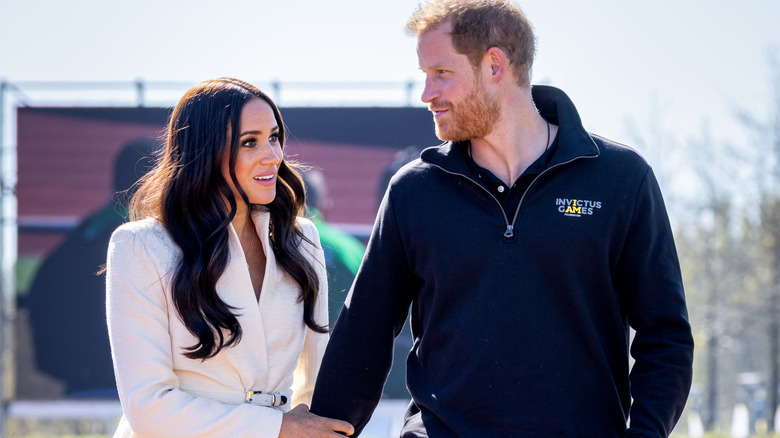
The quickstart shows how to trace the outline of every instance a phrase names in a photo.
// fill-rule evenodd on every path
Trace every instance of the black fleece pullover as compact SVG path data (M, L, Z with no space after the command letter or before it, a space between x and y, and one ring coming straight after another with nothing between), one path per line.
M362 431L378 401L392 360L393 343L410 310L414 344L407 358L407 382L412 398L401 437L579 437L668 436L682 412L691 383L693 346L678 260L664 203L652 170L634 150L586 132L571 101L561 90L535 85L532 98L544 119L559 126L556 149L546 169L529 185L515 213L505 214L499 202L471 176L462 152L467 143L448 143L424 150L420 159L404 167L393 179L383 201L362 266L334 330L318 378L311 410L317 414L346 420ZM637 331L630 345L630 327ZM629 351L635 362L630 369Z

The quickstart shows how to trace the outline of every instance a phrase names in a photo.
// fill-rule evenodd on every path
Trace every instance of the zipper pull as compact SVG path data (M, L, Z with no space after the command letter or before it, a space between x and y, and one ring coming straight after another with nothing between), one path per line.
M514 233L513 232L513 225L509 225L508 223L507 228L504 234L503 233L504 237L508 239L513 237Z

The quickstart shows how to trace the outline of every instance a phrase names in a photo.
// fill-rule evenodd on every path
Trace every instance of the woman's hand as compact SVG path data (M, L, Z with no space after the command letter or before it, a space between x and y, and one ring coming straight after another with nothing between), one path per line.
M343 421L318 416L309 412L308 407L304 404L299 404L292 410L284 414L279 438L298 438L302 437L313 438L332 438L344 436L336 432L342 432L348 436L354 434L354 429L352 425Z

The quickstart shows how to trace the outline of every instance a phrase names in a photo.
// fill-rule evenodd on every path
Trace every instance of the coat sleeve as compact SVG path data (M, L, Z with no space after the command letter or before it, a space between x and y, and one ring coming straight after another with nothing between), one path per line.
M328 342L328 334L316 332L307 327L303 348L298 360L297 366L294 372L292 407L302 403L310 406L314 390L314 386ZM328 325L328 288L327 275L324 254L317 231L313 224L309 223L305 226L305 235L315 244L306 246L312 250L309 258L312 262L319 280L319 288L315 308L314 319L317 324Z
M630 374L630 389L632 400L630 411L630 427L625 436L667 437L671 432L683 410L690 388L692 376L693 340L687 312L680 269L672 232L660 191L652 170L648 171L640 188L617 273L617 282L626 301L627 320L636 333L630 350L635 362Z
M391 190L385 196L370 238L366 254L331 336L317 381L311 409L315 414L347 421L355 427L357 436L367 423L381 396L383 387L392 364L394 339L403 327L416 286L396 220Z
M160 262L162 254L172 252L170 245L159 244L160 239L150 238L150 229L136 230L120 227L113 235L109 245L107 263L107 321L118 390L124 414L129 425L135 434L146 437L209 437L220 436L277 438L281 427L282 413L274 409L250 404L228 405L206 397L197 396L179 389L179 380L173 369L172 343L169 329L169 318L176 318L175 309L168 309L164 277L169 268ZM210 366L207 359L202 366Z

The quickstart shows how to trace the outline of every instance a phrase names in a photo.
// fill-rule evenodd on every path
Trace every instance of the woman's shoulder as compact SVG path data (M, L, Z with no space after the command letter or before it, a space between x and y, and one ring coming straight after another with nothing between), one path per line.
M312 220L306 217L298 216L297 218L296 216L296 221L297 225L303 229L314 230L316 233L316 228Z
M296 217L296 225L300 228L303 233L305 237L312 241L318 248L320 245L320 241L318 232L314 223L308 218L298 216L300 217Z
M167 234L165 228L159 220L152 218L146 218L137 220L124 223L118 227L114 232L115 235L120 234L135 235L144 237L147 236L154 236L162 233Z
M148 249L170 248L173 243L166 229L158 220L151 218L144 219L128 222L121 225L113 232L111 240L115 245L119 244L140 245Z

